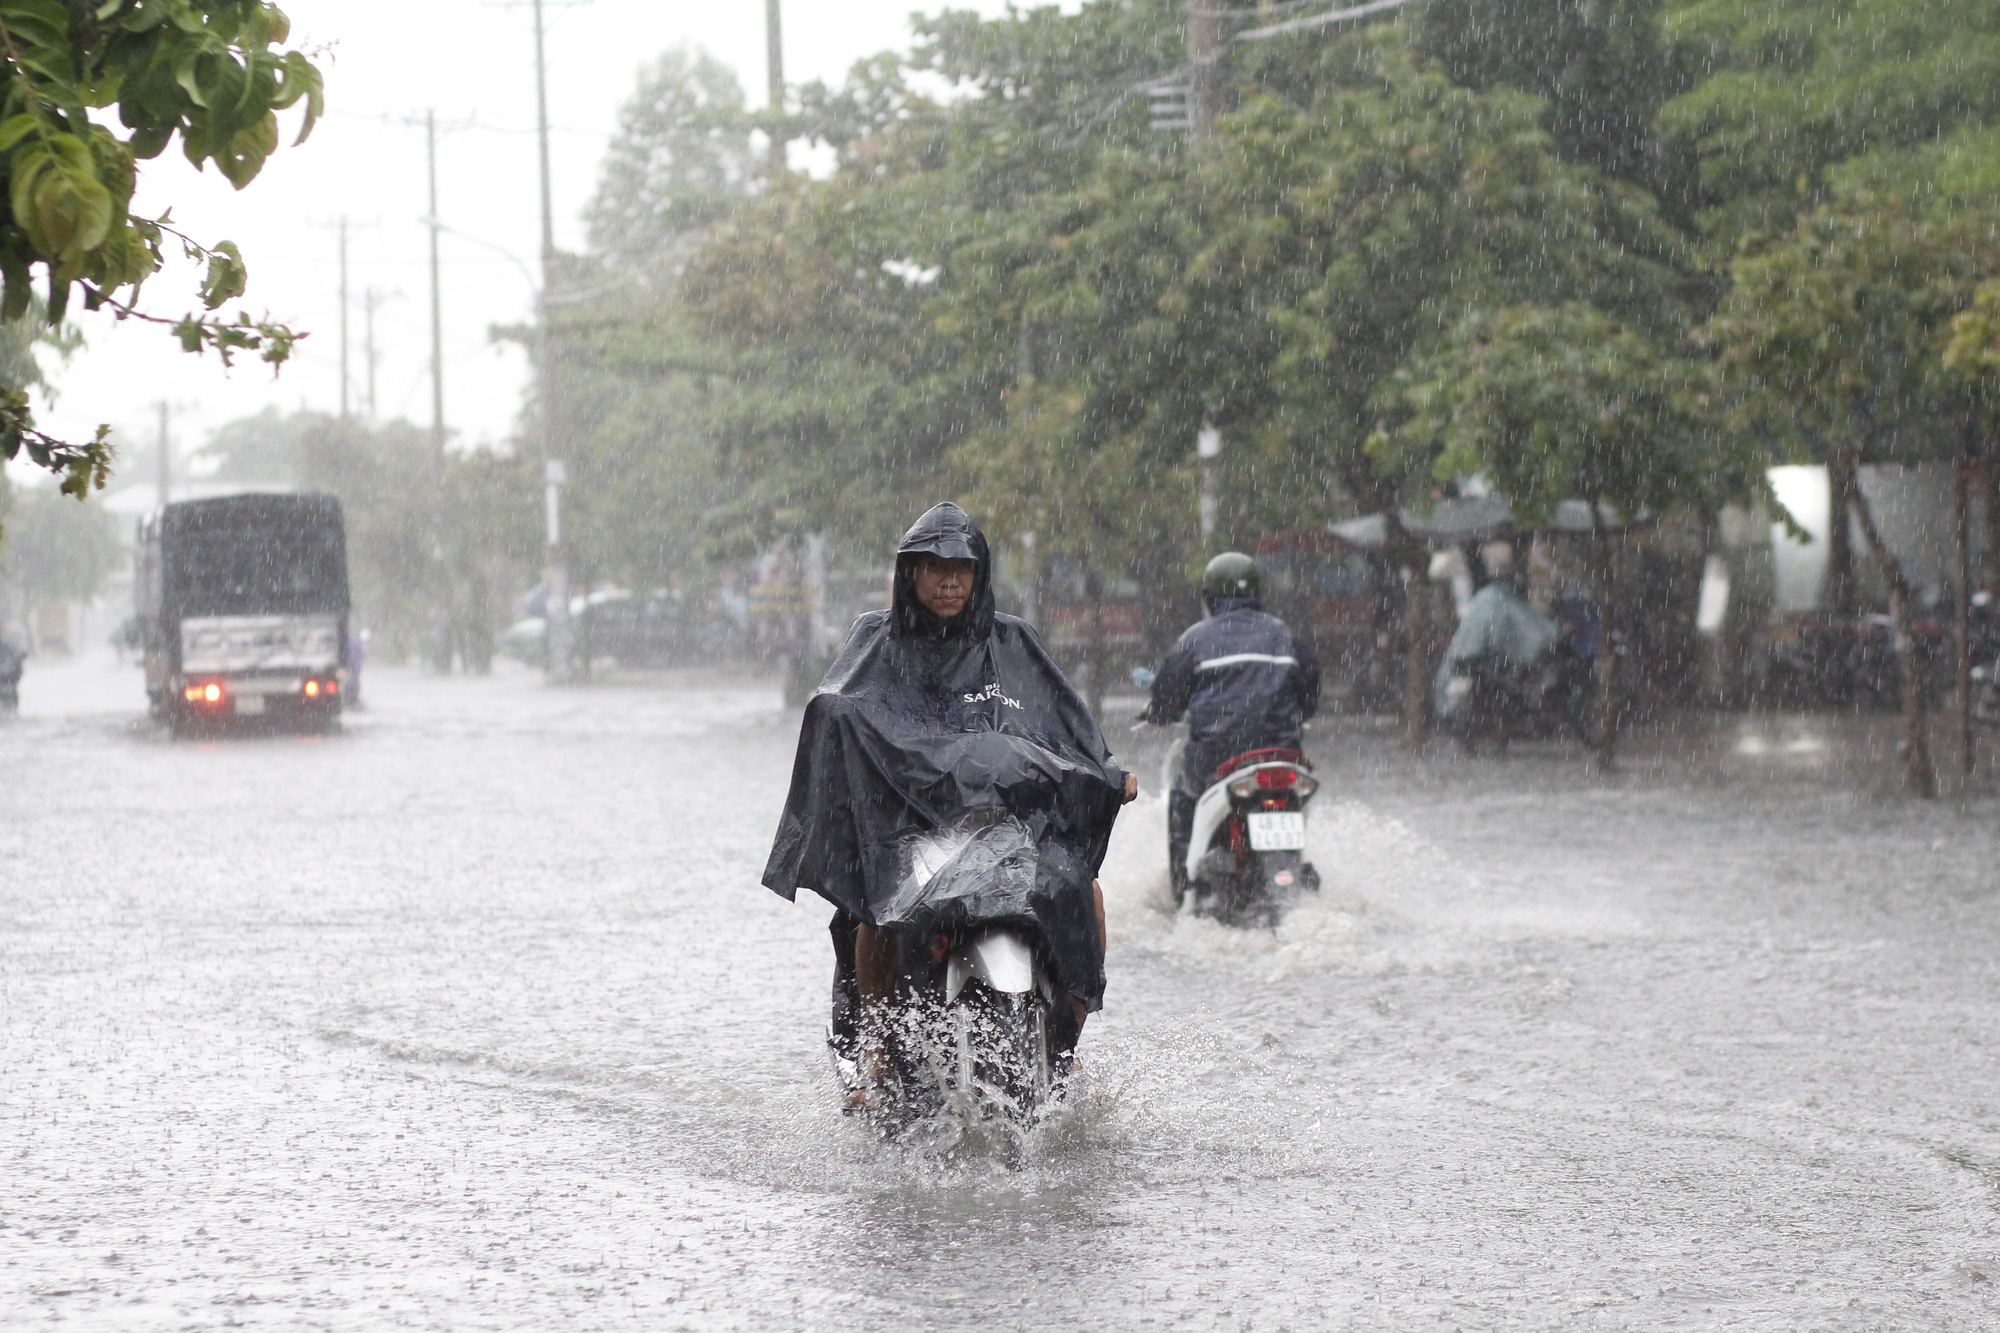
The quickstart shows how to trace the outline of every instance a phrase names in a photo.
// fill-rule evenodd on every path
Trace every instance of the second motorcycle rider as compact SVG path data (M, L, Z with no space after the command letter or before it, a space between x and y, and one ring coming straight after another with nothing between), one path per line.
M1258 570L1251 557L1230 551L1208 562L1200 590L1207 616L1184 632L1156 676L1143 721L1164 725L1188 718L1189 735L1180 776L1169 795L1168 825L1169 859L1176 901L1184 899L1188 888L1185 864L1197 800L1220 764L1241 753L1271 747L1300 748L1304 722L1315 714L1319 702L1320 669L1310 644L1278 618L1263 611Z

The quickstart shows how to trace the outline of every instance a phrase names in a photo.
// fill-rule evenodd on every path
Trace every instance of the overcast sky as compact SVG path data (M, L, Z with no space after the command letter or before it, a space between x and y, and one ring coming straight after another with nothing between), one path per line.
M446 235L442 245L446 418L457 440L504 441L519 409L527 366L519 350L490 344L489 325L522 320L531 308L530 281L504 251L532 267L538 239L531 16L527 5L487 0L287 0L295 45L316 52L327 77L328 113L305 146L280 150L248 190L236 194L213 170L197 175L175 151L143 167L137 208L156 212L171 203L178 226L201 239L237 241L251 268L247 306L312 332L279 377L252 360L225 374L215 359L183 355L164 330L82 315L88 348L57 374L58 401L41 416L52 431L81 437L105 421L127 442L152 439L159 401L172 404L176 450L196 449L214 427L271 405L335 410L339 397L340 327L337 225L349 219L350 352L356 411L367 393L362 301L369 288L382 294L375 321L378 416L429 422L427 255L423 111L434 108L440 124L439 213L446 224L485 244ZM565 248L583 245L582 211L593 191L603 151L641 63L678 42L700 45L736 69L753 106L765 100L763 5L755 0L690 5L651 0L551 1L548 49L556 239ZM856 58L909 43L910 0L788 1L783 18L787 80L840 82ZM178 262L149 283L141 307L175 317L192 307L190 271ZM998 14L1004 0L959 0L959 5Z

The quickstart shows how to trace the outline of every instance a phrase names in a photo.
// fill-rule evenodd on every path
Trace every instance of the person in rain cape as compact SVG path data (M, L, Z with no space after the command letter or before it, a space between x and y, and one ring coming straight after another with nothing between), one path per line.
M1492 542L1480 552L1492 576L1473 597L1451 640L1434 680L1434 706L1439 717L1447 719L1463 709L1463 696L1453 693L1452 682L1466 663L1488 658L1518 672L1531 667L1555 647L1562 634L1559 625L1533 607L1520 592L1514 575L1514 553L1510 542Z
M1136 793L1136 781L1115 764L1091 712L1025 622L995 611L992 556L983 535L959 506L941 502L916 521L898 547L891 608L860 616L805 710L790 790L762 883L788 900L806 887L838 908L831 925L837 960L834 1037L851 1036L858 1005L884 995L889 939L895 932L947 932L972 922L1013 921L1031 925L1047 945L1053 973L1072 998L1077 1020L1100 1007L1105 987L1101 898L1094 884L1120 803ZM907 863L911 837L954 828L970 829L966 850L929 878L912 874Z

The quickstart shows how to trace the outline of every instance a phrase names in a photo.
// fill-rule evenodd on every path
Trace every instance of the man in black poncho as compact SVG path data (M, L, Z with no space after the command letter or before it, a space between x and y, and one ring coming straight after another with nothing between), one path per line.
M961 508L945 502L924 513L899 544L891 608L862 615L806 708L790 791L762 883L789 900L804 886L835 905L835 1045L856 1050L861 1014L889 1001L896 933L951 929L969 922L1015 920L1032 924L1048 946L1053 972L1071 997L1076 1025L1100 1005L1104 988L1102 899L1094 884L1119 804L1136 796L1136 780L1115 765L1093 716L1025 622L995 611L990 551L981 533ZM1032 877L1015 876L945 900L909 892L901 870L905 838L955 825L971 817L1016 820L1034 844Z

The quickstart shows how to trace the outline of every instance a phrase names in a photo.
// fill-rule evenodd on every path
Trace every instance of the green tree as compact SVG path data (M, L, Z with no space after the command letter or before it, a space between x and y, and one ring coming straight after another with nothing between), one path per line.
M1557 153L1566 160L1591 165L1613 177L1654 189L1678 205L1688 189L1681 162L1669 156L1656 128L1660 107L1695 81L1687 58L1666 36L1660 0L1433 0L1419 8L1413 21L1413 44L1420 57L1431 59L1458 85L1482 91L1504 85L1533 95L1541 101L1540 119Z
M1443 341L1399 373L1388 403L1402 423L1374 435L1370 451L1413 477L1426 465L1434 481L1482 475L1508 499L1517 520L1534 527L1549 524L1563 501L1581 498L1591 506L1595 579L1602 626L1593 732L1600 768L1611 768L1618 729L1618 576L1611 527L1688 511L1706 518L1728 501L1769 496L1762 469L1769 459L1744 437L1715 432L1710 366L1681 348L1621 322L1594 305L1574 303L1557 306L1520 306L1468 315Z
M756 180L743 94L732 72L700 49L674 48L643 69L605 160L590 214L592 254L563 257L549 315L554 387L552 420L571 476L565 503L573 575L582 586L605 578L641 588L660 587L704 562L718 533L715 515L729 505L706 426L715 374L728 364L696 329L682 278L685 266L703 241L750 199ZM533 330L509 330L505 335L530 343Z
M111 517L98 504L72 505L52 486L24 487L13 496L4 538L0 538L0 577L18 589L26 609L57 601L87 601L95 597L118 560L120 549Z
M1670 8L1667 27L1683 61L1705 78L1665 106L1659 120L1663 140L1695 156L1709 228L1727 246L1750 231L1789 231L1797 212L1827 200L1832 167L1865 155L1914 151L1962 129L1993 126L2000 117L2000 11L1984 0L1697 0Z
M339 497L347 523L351 581L358 620L378 636L377 652L393 661L423 648L434 662L448 667L454 652L470 671L487 670L508 592L531 583L539 552L539 494L534 470L526 460L485 451L437 450L427 431L401 420L373 427L308 410L283 416L274 408L219 428L204 450L217 480L247 484L280 484Z
M0 220L0 318L19 319L29 311L35 281L44 281L46 320L61 323L77 290L86 308L168 325L186 350L253 351L275 365L287 359L295 333L242 312L233 321L204 312L168 320L135 309L139 288L161 265L164 245L175 242L207 266L199 295L205 312L215 311L244 292L247 274L239 249L227 241L208 246L173 229L167 215L150 219L130 212L139 166L176 142L197 169L211 163L238 189L247 186L279 143L277 112L304 102L301 141L321 111L321 74L301 51L278 51L289 35L289 21L275 5L259 0L0 0L0 177L8 207ZM63 493L81 497L107 477L111 456L107 427L84 445L59 441L35 429L26 390L0 389L0 460L25 453L32 463L60 475ZM122 133L103 118L114 107Z
M732 70L701 49L682 46L668 50L640 71L637 90L621 111L618 131L606 152L598 189L587 213L592 249L628 271L660 273L683 260L690 243L735 210L748 194L756 171L742 89Z
M1741 394L1738 427L1785 441L1797 458L1826 465L1835 481L1834 529L1843 527L1850 509L1887 586L1898 639L1907 786L1914 795L1935 795L1935 777L1929 754L1924 695L1910 622L1911 586L1894 552L1883 542L1867 498L1853 481L1862 464L1916 462L1953 455L1958 447L1954 393L1943 363L1952 319L1969 301L1976 247L1945 225L1927 222L1900 205L1859 197L1803 215L1790 233L1744 252L1731 267L1732 292L1708 330Z

